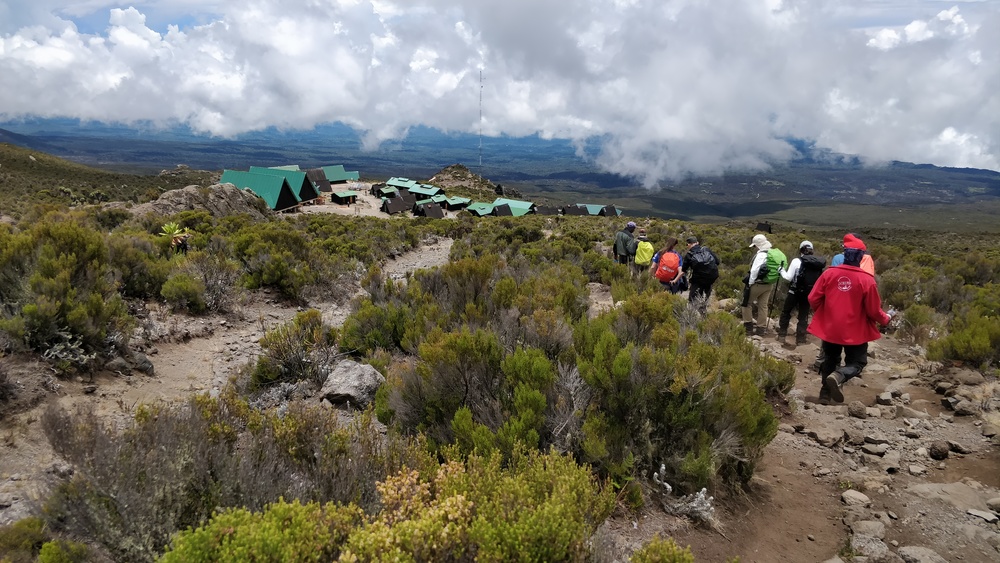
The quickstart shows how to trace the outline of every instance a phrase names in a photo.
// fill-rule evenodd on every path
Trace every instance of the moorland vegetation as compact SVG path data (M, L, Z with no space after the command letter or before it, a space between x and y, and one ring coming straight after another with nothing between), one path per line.
M648 276L635 277L605 254L620 220L600 217L389 219L310 214L253 221L244 216L215 217L201 211L142 217L97 206L70 209L49 204L27 208L13 224L0 224L0 347L5 355L39 355L64 377L100 369L109 358L128 357L142 331L135 310L155 299L186 315L235 312L243 294L263 288L304 309L291 322L264 335L260 357L244 366L219 396L197 395L181 405L137 405L124 429L88 412L47 411L41 422L55 451L76 468L72 477L56 484L33 517L0 530L0 560L63 561L421 560L600 560L586 540L613 509L630 510L649 502L702 507L686 514L711 524L708 495L736 495L748 485L765 447L778 431L774 406L793 385L793 367L762 353L742 335L740 323L724 306L702 317ZM898 334L926 347L928 356L994 371L1000 358L1000 241L995 236L890 231L865 233L879 270L879 286L886 303L904 312ZM372 407L345 422L333 412L292 401L277 409L261 407L260 397L281 385L320 387L335 358L347 355L374 366L386 377ZM724 263L715 290L722 301L737 296L748 255L749 225L705 225L655 219L642 221L653 242L695 233ZM409 250L436 236L454 239L449 264L393 281L381 271L387 256ZM780 231L771 240L787 250L806 237L827 257L835 253L842 231ZM667 540L656 540L634 556L641 561L688 561L691 555ZM309 303L350 300L352 312L341 327L328 326ZM599 313L589 309L589 284L609 286L617 306ZM178 252L164 226L190 231L188 252ZM18 394L17 386L0 378L0 403Z

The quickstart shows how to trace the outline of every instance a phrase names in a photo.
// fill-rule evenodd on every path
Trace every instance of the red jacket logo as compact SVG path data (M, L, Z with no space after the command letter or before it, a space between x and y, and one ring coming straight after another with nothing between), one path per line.
M838 279L837 282L837 289L843 292L847 292L851 290L852 286L852 282L849 278L845 276Z

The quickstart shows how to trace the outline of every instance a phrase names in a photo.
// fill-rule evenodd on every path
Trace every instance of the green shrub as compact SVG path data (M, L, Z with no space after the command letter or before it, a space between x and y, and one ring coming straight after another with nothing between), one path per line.
M46 542L42 547L38 555L37 563L82 563L88 561L91 555L90 550L85 544L76 542L59 540Z
M185 310L196 314L204 312L206 308L205 297L205 286L200 280L184 273L179 273L170 277L162 286L161 295L174 310Z
M0 526L0 561L15 563L32 563L44 544L48 539L45 532L44 521L39 518L29 517L15 522L6 526Z
M195 529L189 529L174 536L168 551L158 560L162 563L241 563L247 561L296 562L324 562L337 560L341 547L351 530L361 524L363 512L355 506L337 506L331 503L323 505L313 502L302 505L298 500L290 503L280 500L269 505L261 513L253 513L243 508L228 509L213 516L206 524Z
M658 535L633 553L631 559L631 563L694 563L695 559L691 552L690 547L682 548L677 545L673 538L662 539Z
M251 389L258 390L280 381L294 381L307 380L319 385L323 384L338 350L336 343L337 334L336 329L323 323L321 313L314 308L296 314L292 321L269 332L261 339L262 355L258 358L251 375Z

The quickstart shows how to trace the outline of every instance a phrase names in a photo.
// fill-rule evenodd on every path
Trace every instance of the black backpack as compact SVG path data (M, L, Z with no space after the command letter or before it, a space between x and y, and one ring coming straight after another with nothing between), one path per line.
M825 257L813 255L804 255L800 257L800 265L797 273L791 285L795 292L808 294L809 293L824 270L826 265Z
M689 253L689 259L694 276L700 279L713 281L719 277L718 266L715 258L707 248L700 246L697 250Z

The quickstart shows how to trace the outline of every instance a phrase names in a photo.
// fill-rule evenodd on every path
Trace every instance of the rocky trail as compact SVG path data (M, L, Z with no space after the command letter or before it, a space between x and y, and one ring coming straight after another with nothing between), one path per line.
M784 410L779 433L767 449L750 491L745 496L716 499L716 527L696 526L651 507L640 514L618 514L603 525L595 537L607 559L621 559L656 534L674 536L680 545L690 545L698 561L724 561L736 555L743 562L879 561L934 562L945 561L1000 562L1000 444L997 432L1000 385L971 369L928 362L920 349L889 336L873 344L864 377L845 384L845 404L828 406L816 404L820 378L811 365L818 351L815 341L789 350L770 338L754 337L762 350L796 365L796 388L777 407ZM113 422L127 420L138 403L182 400L197 392L218 392L237 368L257 356L263 333L291 319L297 310L275 300L266 292L252 295L233 315L193 318L173 315L152 306L142 324L147 343L142 351L153 367L152 375L129 369L70 380L55 380L43 363L22 359L9 364L10 378L18 382L22 402L16 414L0 417L0 525L26 516L48 482L70 470L52 453L41 430L40 417L51 402L66 408L93 408ZM414 270L446 263L452 241L441 239L389 262L384 271L396 280ZM314 303L330 324L341 325L349 312L348 303ZM612 305L608 288L592 287L592 312Z

